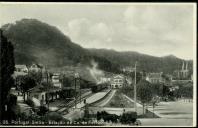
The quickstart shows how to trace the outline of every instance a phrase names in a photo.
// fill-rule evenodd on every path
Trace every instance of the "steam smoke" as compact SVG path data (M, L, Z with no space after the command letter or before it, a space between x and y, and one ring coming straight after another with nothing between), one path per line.
M92 67L88 67L87 69L88 69L91 75L95 80L97 84L99 84L101 80L101 76L102 78L104 76L104 72L102 70L98 69L98 63L93 60L91 62Z

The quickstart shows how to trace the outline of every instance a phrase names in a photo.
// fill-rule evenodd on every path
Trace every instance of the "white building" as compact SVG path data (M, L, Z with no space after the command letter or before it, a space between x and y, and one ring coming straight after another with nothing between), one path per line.
M150 82L151 83L163 83L164 81L163 77L162 79L162 74L164 73L161 72L159 73L148 73L146 77L146 80Z
M62 88L62 85L60 81L60 74L58 73L54 73L52 77L52 80L53 86L57 87Z
M32 64L29 69L31 71L37 72L41 71L42 67L40 65L36 64Z
M19 72L28 73L28 69L26 65L15 65L15 72Z
M111 88L120 88L124 86L126 81L125 82L125 77L122 75L116 75L112 78L111 82L111 86L110 84Z
M134 72L135 70L135 68L131 67L126 67L122 68L122 71L125 72Z

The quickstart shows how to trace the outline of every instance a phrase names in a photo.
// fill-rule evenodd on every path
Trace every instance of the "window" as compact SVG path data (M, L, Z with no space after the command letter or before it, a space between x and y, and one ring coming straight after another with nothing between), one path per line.
M117 78L116 80L115 78L114 82L118 82Z

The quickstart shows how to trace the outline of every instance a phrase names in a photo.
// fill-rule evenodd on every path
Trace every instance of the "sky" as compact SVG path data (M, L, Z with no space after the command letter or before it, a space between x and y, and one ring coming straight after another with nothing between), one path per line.
M93 3L85 4L87 3L73 4L74 3L65 4L61 3L57 4L52 3L50 4L29 4L31 3L16 4L0 3L0 21L1 25L8 23L13 23L24 18L33 18L57 27L74 42L85 48L100 48L113 49L117 51L135 51L137 52L155 56L161 56L174 55L183 59L193 59L193 52L196 42L192 39L194 38L193 33L196 21L195 21L193 4L147 4L149 3L139 4L135 3L131 4L126 3L124 4Z

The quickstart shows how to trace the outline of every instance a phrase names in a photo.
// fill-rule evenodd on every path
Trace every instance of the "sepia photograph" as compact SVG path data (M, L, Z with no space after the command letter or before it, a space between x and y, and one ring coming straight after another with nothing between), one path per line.
M98 126L115 127L123 126L128 127L135 127L139 126L144 127L196 127L197 84L196 44L197 30L197 8L196 3L158 3L106 2L45 2L0 2L0 54L1 58L0 65L0 127L19 126L25 127L27 126L52 127L56 126L65 127L77 126L81 127L88 126L94 127Z

